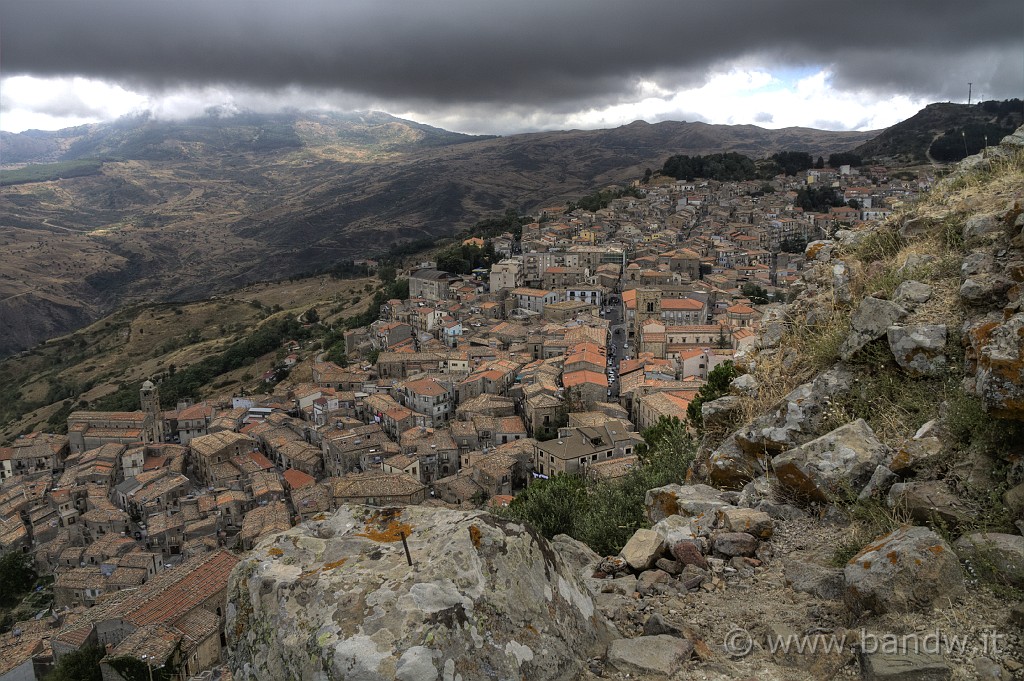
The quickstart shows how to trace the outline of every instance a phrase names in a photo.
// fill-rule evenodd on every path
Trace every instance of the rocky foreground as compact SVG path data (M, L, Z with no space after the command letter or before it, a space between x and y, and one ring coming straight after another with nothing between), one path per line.
M602 557L565 535L546 540L524 526L479 513L420 507L389 509L348 507L264 541L234 570L229 590L228 634L233 669L239 678L455 680L496 679L819 679L849 677L891 680L1024 678L1024 469L1024 312L1020 306L1024 272L1024 128L984 156L966 160L927 205L873 231L840 233L835 240L810 244L806 257L815 262L794 301L767 314L762 344L728 397L704 405L704 426L714 444L692 470L694 482L649 490L645 504L650 529L638 529L618 556ZM819 358L811 372L805 354Z

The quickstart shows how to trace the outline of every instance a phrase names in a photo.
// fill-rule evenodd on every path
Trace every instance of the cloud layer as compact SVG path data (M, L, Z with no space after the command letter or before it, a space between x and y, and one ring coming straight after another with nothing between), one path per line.
M406 0L215 0L102 0L6 0L0 25L0 63L5 77L25 75L48 79L77 77L117 84L156 101L183 93L253 100L412 112L463 123L504 120L512 127L537 128L651 100L670 102L681 93L696 93L729 74L773 74L783 70L829 74L829 88L875 102L901 97L909 101L966 100L967 81L985 98L1019 97L1024 86L1024 7L1016 0L919 0L814 3L803 0L646 0L638 4L611 0L523 0L501 3L472 0L437 0L429 3ZM778 121L777 110L751 111L745 120ZM698 104L675 102L660 109L699 112ZM54 103L54 111L74 103L69 95ZM5 110L16 109L7 93L0 92Z

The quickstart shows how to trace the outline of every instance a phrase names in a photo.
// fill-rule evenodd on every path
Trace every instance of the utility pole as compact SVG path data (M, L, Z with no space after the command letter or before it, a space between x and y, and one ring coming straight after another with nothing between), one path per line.
M972 85L971 81L967 84L969 85L969 90L968 105L972 104L971 103Z

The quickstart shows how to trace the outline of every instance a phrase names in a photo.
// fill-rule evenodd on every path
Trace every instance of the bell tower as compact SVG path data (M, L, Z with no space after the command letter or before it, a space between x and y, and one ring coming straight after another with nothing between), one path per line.
M648 321L653 320L661 322L661 305L662 291L657 288L638 288L636 291L636 312L634 320L634 336L639 338L641 328Z
M144 437L145 443L158 443L164 440L162 412L160 408L159 391L155 384L147 379L140 387L140 402L141 408L145 415Z

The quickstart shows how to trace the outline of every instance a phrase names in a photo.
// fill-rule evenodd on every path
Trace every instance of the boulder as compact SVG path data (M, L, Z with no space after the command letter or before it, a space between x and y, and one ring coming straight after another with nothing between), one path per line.
M868 482L858 495L858 500L865 500L884 497L896 479L896 474L887 467L883 465L878 465Z
M767 630L766 637L775 644L769 646L772 659L776 664L803 672L805 678L820 679L832 679L841 675L841 671L853 658L853 653L849 648L837 645L847 635L844 630L828 633L803 633L783 623L771 622L766 625Z
M861 648L858 653L861 669L861 680L866 681L945 681L952 678L952 669L941 654L914 650L912 646L906 650L893 651L879 644L874 650ZM881 635L881 640L885 641L887 635Z
M927 234L933 230L933 223L931 219L924 217L919 217L918 216L905 218L901 223L899 229L899 233L901 238L908 240L918 236Z
M655 568L664 572L672 576L677 576L682 572L684 565L677 561L666 558L659 558L655 563Z
M227 590L226 632L228 639L228 661L235 679L334 678L386 679L499 678L573 679L584 670L587 656L600 654L611 633L576 571L533 529L477 511L466 512L431 507L379 508L346 504L335 513L263 539L232 571ZM406 536L412 565L408 564L401 536Z
M620 639L612 641L608 651L607 661L610 666L620 673L637 675L643 678L669 677L692 655L693 647L688 640L670 635L663 634L654 636L643 636L632 639Z
M980 532L962 536L955 542L955 546L976 572L989 579L1005 584L1009 584L1019 588L1024 588L1024 536L999 533L984 533Z
M910 326L891 326L887 331L888 344L897 364L912 376L933 376L944 370L946 366L945 350L947 337L947 329L946 325L922 324Z
M684 540L671 545L671 552L676 561L684 566L689 565L694 565L702 569L708 569L708 563L696 542Z
M842 599L845 586L843 571L839 568L832 568L793 558L787 558L783 563L785 584L795 591L810 594L821 599L837 601Z
M775 458L772 464L777 478L782 485L798 495L812 501L827 501L837 495L857 495L864 487L878 466L887 464L892 455L890 449L878 440L871 429L863 419L858 419L797 448L788 451Z
M895 473L902 476L908 476L926 468L940 464L943 447L940 437L930 435L921 438L916 437L902 445L889 464L889 468Z
M656 585L665 584L671 581L671 575L660 569L647 570L640 574L637 580L636 587L636 592L642 595L649 595L656 591Z
M713 550L728 557L737 556L753 556L758 547L758 540L753 536L745 532L719 532L713 538Z
M854 384L854 376L841 367L833 367L808 382L799 386L786 395L772 411L756 419L750 424L739 429L733 435L738 446L756 457L762 457L766 454L773 456L808 441L821 434L823 425L827 422L829 409L833 399L848 392Z
M900 510L916 521L923 524L935 524L954 529L971 520L975 516L975 511L950 490L944 482L936 480L927 480L893 484L889 491L887 505L891 508Z
M849 268L845 263L840 261L834 264L832 268L832 289L836 301L844 305L849 305L852 301L852 295L850 287L850 273Z
M661 555L664 549L663 539L652 529L640 529L635 532L622 549L619 554L632 569L639 571L649 569Z
M908 314L904 308L894 302L872 297L865 297L851 317L851 331L840 349L840 355L843 360L849 360L862 348L869 343L885 335L889 327L903 320Z
M700 588L703 584L711 579L708 569L700 567L694 564L687 564L684 568L678 578L681 585L687 590L692 590Z
M965 241L975 238L987 238L998 237L1006 233L1006 229L1003 223L994 215L979 214L968 217L965 221L962 233Z
M1000 305L1005 299L1004 297L1014 283L1007 277L997 274L978 274L969 277L962 282L959 292L960 298L966 305L978 307L988 307L994 305Z
M686 485L670 484L665 486L647 491L645 497L645 509L648 518L653 524L671 515L677 515L698 519L706 515L713 517L719 509L730 504L722 498L722 491L704 484Z
M829 240L816 240L808 243L805 249L805 258L810 261L827 262L830 258L836 242Z
M935 255L916 253L910 253L907 257L902 266L897 269L897 273L908 276L918 276L918 272L929 268L939 260Z
M740 447L735 434L726 438L718 448L713 451L708 460L708 476L715 485L722 488L731 489L741 488L752 480L764 474L764 464L765 454L759 455L747 449Z
M742 413L743 403L742 398L732 395L727 395L701 405L701 418L705 428L723 428L737 421Z
M844 600L849 608L858 615L868 610L878 614L890 613L925 612L938 605L945 605L966 595L963 576L957 556L940 536L930 529L918 526L908 526L878 538L853 557L844 568Z
M986 320L972 327L968 333L968 341L970 345L969 358L973 358L976 369L976 392L981 398L986 411L997 417L1020 420L1024 419L1024 313L1017 313L1004 322Z
M896 289L892 297L892 301L905 308L909 309L926 302L932 297L932 287L916 280L909 280L901 283Z
M730 389L740 394L753 397L757 395L759 387L758 381L750 374L744 374L734 379L730 382Z
M1010 512L1016 517L1024 516L1024 482L1004 492L1002 499L1005 505Z
M652 528L662 539L664 545L670 547L677 542L684 540L690 540L695 539L698 535L689 518L678 515L671 515L655 523Z
M771 518L767 513L747 508L725 508L719 511L720 524L730 532L744 532L761 539L766 539L772 537L774 526Z

